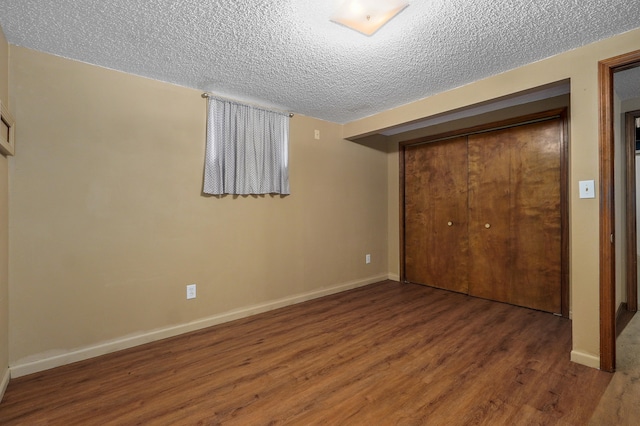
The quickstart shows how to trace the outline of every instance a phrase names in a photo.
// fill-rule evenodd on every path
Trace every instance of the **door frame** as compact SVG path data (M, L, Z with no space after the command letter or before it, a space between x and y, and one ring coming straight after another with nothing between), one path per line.
M568 194L569 182L568 151L569 140L568 135L568 120L567 107L554 109L489 123L460 129L438 134L403 141L399 143L399 196L400 246L400 282L406 282L404 237L405 231L404 212L405 196L405 169L404 160L405 147L456 138L462 136L492 131L559 117L562 123L562 129L560 145L560 187L561 197L560 201L561 215L561 313L563 317L569 317L569 300L570 296L569 281L570 262L569 249L569 199Z
M599 108L599 172L600 184L599 245L600 253L599 260L600 274L599 278L600 322L600 369L604 371L613 372L615 368L616 349L615 344L616 335L615 326L616 315L615 298L615 247L613 241L615 231L614 166L614 131L613 76L615 72L640 66L640 50L607 59L598 62Z

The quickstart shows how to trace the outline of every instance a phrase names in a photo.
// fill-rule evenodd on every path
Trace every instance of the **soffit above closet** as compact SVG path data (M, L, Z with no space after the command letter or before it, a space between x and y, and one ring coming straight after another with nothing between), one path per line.
M318 1L314 0L277 1L255 0L62 0L45 2L37 0L0 0L0 23L10 43L80 61L218 94L224 96L339 123L349 122L545 58L640 26L640 3L636 0L507 0L415 0L388 24L370 38L328 20L343 0Z
M472 105L459 110L449 111L443 114L431 117L421 120L387 129L379 133L385 136L392 136L427 127L456 120L480 115L481 114L498 110L531 103L541 100L552 98L558 96L565 95L570 93L570 80L565 80L559 82L501 98L491 100L482 104Z

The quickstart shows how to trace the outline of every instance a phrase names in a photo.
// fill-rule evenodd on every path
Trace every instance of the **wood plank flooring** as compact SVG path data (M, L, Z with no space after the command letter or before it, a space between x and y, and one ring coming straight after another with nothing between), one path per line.
M586 425L609 382L612 375L570 362L570 321L553 315L422 286L387 281L157 342L12 380L0 405L0 425L62 425L85 424L116 425L182 425L205 424L246 425L281 424L418 425L521 424Z

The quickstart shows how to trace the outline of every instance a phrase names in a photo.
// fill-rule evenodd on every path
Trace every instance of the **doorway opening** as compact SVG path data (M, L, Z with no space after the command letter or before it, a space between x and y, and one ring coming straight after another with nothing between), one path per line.
M637 212L637 203L638 197L637 192L640 187L637 180L640 176L637 168L640 164L638 157L640 153L640 109L627 112L623 106L624 119L623 124L623 139L626 150L626 233L626 281L623 290L626 294L626 300L623 304L624 310L630 313L635 313L638 308L638 263ZM625 315L621 322L621 313L618 313L616 323L618 327L616 334L619 335L623 328L633 315ZM637 73L636 77L640 78L640 67L632 69Z
M601 196L599 237L600 257L600 370L611 372L615 371L616 347L616 272L615 227L615 135L614 126L615 120L614 97L614 74L640 66L640 50L598 62L599 64L599 90L600 94L599 117L600 130L599 134L600 166L600 192ZM635 163L635 149L633 159Z

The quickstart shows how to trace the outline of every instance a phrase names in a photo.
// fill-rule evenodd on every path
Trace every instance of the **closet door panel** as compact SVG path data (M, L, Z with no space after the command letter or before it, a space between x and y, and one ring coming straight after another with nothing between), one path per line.
M560 119L556 119L513 128L510 132L513 139L511 169L512 192L511 201L512 266L513 272L510 301L513 304L561 314L561 240L560 145L562 128Z
M447 141L406 147L404 152L405 182L404 195L405 203L404 210L405 280L464 293L468 290L467 275L468 246L467 231L467 149L466 136Z
M509 302L510 296L511 268L510 211L510 148L510 141L504 130L469 136L468 144L469 158L469 295L505 302Z

